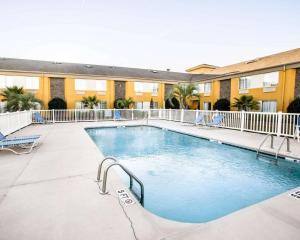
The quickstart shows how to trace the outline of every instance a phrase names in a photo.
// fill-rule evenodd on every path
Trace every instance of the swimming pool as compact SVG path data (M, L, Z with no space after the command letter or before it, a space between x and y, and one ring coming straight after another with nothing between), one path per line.
M280 159L277 164L265 159L256 159L256 152L215 142L159 128L146 126L135 126L131 127L86 129L88 133L104 155L114 156L125 166L129 169L145 184L145 208L162 217L177 221L195 223L205 222L213 220L296 187L300 186L300 164L293 163Z

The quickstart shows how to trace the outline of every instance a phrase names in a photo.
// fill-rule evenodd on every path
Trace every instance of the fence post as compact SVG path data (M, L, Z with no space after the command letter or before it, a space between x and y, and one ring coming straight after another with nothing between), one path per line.
M180 121L183 122L184 118L184 109L182 107L181 112L181 116Z
M199 111L200 110L196 109L195 119L195 123L196 123L198 118L199 112Z
M243 109L241 112L241 131L244 131L244 126L245 116L245 112Z
M134 120L134 112L132 107L131 110L131 119Z
M94 119L97 123L98 118L97 120L97 109L93 109L94 111Z
M282 112L281 111L277 113L278 117L277 122L278 120L277 125L277 136L280 136L281 135L282 123Z
M158 118L161 119L162 117L162 109L159 109L159 111Z
M77 122L77 109L75 107L74 112L75 118L75 122Z
M52 110L52 122L55 123L55 114L53 113L55 113L53 108Z
M151 109L149 109L148 112L148 121L151 117Z
M172 112L170 108L169 111L169 119L167 120L171 121L172 119L172 115L171 117Z
M115 121L115 107L113 110L113 121Z

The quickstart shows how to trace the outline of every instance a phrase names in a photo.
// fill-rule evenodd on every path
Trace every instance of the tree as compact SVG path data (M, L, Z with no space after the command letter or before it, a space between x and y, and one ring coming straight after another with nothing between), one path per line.
M2 91L0 95L3 97L2 101L7 101L10 97L11 95L20 94L24 94L24 90L23 87L14 86L12 87L8 87Z
M151 97L150 104L150 109L153 109L154 107L153 97L152 99Z
M2 101L6 102L6 110L9 111L22 111L27 110L34 109L38 108L39 104L42 105L42 101L36 98L33 93L28 92L24 92L23 87L14 86L12 87L8 87L1 92L1 96L3 97Z
M243 95L238 98L234 98L235 101L233 105L232 106L237 108L239 111L244 110L244 111L257 110L259 109L259 102L255 100L253 96L252 96Z
M127 99L120 98L116 99L114 103L114 107L117 109L122 109L127 108L125 109L131 108L134 103L133 99L131 97Z
M96 96L90 96L86 97L83 97L83 100L81 101L85 108L94 109L94 107L96 107L99 103L100 102L97 98Z
M225 98L220 98L222 99L219 99L214 103L213 108L214 110L225 111L230 111L230 102L229 100Z
M298 97L292 101L289 105L287 109L287 112L290 113L300 113L300 97Z
M199 97L198 92L196 86L193 84L178 84L174 85L171 93L169 94L168 99L169 102L172 106L173 102L172 99L174 98L179 102L180 108L188 109L189 105L188 104L191 99L192 101L192 98L197 98L199 101Z
M67 108L67 104L63 99L56 97L54 98L48 102L48 109L65 109Z

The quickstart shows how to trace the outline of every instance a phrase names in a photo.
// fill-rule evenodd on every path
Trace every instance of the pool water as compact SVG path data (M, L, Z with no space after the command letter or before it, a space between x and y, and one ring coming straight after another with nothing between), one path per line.
M183 134L158 128L145 126L135 127L107 128L87 129L88 133L99 148L106 156L114 156L125 166L129 169L144 183L145 191L145 208L162 217L176 221L197 223L210 221L294 188L300 186L300 164L279 160L277 164L267 159L256 159L255 152Z

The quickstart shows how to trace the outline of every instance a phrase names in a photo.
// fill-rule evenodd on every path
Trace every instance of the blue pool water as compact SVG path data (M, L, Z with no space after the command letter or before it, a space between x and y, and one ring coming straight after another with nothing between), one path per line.
M86 129L88 133L103 153L117 158L143 182L145 187L145 208L162 217L176 221L200 223L212 220L294 188L300 186L300 164L279 160L277 165L265 159L256 159L255 152L231 146L208 141L207 140L153 127L142 126L138 127Z

